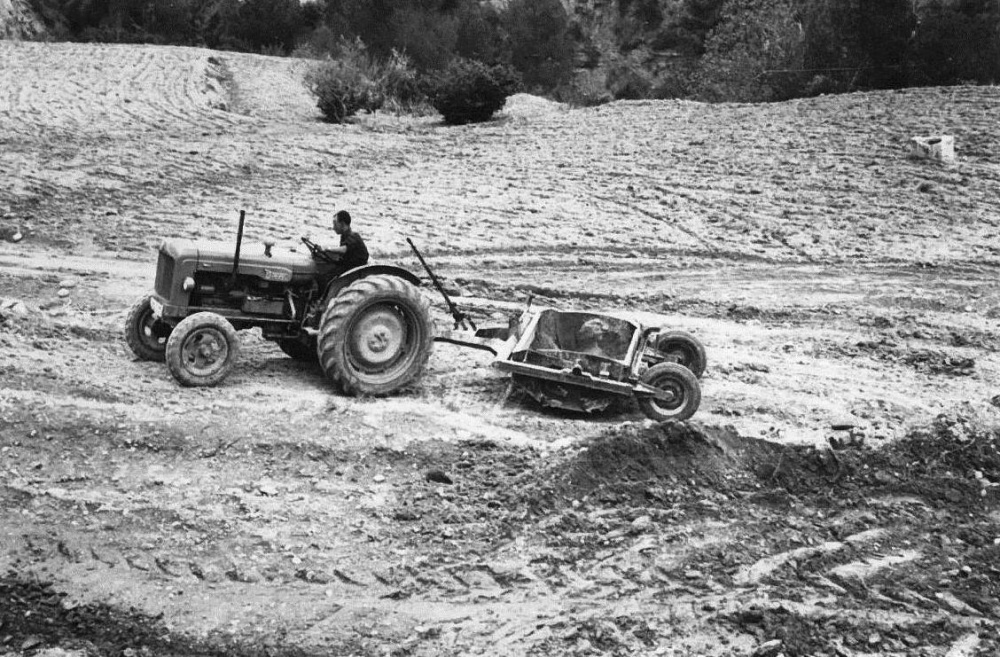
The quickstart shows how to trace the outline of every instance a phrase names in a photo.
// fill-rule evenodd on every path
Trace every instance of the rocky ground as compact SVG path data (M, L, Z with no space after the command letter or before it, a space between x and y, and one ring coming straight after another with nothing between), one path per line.
M986 87L955 87L827 97L760 106L637 101L574 110L531 96L514 96L496 120L479 126L446 127L435 117L365 116L346 126L324 125L300 81L306 62L194 49L0 41L0 620L0 655L639 654L682 655L991 655L1000 650L997 390L1000 300L997 242L1000 219L1000 91ZM269 236L291 249L301 235L331 241L330 214L347 207L378 259L417 268L404 239L413 238L459 299L652 312L702 338L709 357L700 412L687 425L653 425L633 407L590 416L551 412L513 395L487 354L439 343L421 383L390 399L352 399L333 393L318 370L291 360L252 331L242 335L244 354L234 373L217 389L181 389L162 365L134 360L121 338L125 311L151 285L158 243L168 236L233 242L239 209L247 211L247 249ZM954 134L958 161L950 165L907 157L910 137ZM857 444L829 448L830 421L846 417L856 425ZM477 311L480 323L504 320L504 312Z

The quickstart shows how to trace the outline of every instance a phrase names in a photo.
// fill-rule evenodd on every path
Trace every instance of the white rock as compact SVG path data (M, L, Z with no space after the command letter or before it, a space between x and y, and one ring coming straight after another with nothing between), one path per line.
M910 142L910 157L934 159L946 163L950 163L955 162L954 137L949 135L942 135L930 137L913 137Z
M651 517L647 515L643 515L632 521L631 526L633 532L644 532L651 528L653 523Z

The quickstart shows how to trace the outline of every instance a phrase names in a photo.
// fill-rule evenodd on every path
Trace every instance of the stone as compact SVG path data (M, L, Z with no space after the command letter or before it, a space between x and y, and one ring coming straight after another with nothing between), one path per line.
M649 530L653 525L652 518L648 515L642 515L631 522L631 531L635 533L642 533Z
M28 315L29 311L26 305L20 300L13 299L4 302L0 305L0 309L10 314L23 317Z
M950 135L938 135L940 136L922 137L913 137L910 141L910 157L920 159L932 159L947 163L951 163L955 162L954 137Z
M753 657L770 657L776 655L782 646L782 641L779 639L773 639L759 645L752 653Z
M442 470L434 469L426 472L425 477L427 481L446 484L453 484L453 480L444 472Z

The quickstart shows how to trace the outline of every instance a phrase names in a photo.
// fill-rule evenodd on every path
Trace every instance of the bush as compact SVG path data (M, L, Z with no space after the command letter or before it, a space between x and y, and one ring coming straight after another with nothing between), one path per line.
M455 59L441 73L428 80L428 95L432 104L443 116L445 123L455 125L486 121L505 104L506 98L516 92L521 86L520 77L507 66L488 66L477 60Z
M308 88L317 98L317 104L329 122L339 123L360 111L374 111L384 107L391 110L410 112L426 109L427 98L424 93L422 82L407 57L395 51L384 61L371 57L361 40L341 40L334 48L338 59L325 61L315 66L307 73L305 81Z
M328 122L339 123L361 111L373 111L381 107L384 101L384 97L377 83L368 76L356 63L349 60L328 60L316 65L307 72L305 82L309 90L317 99L317 105Z
M638 100L650 97L653 84L653 76L644 64L644 60L649 54L643 49L637 49L624 56L620 55L611 57L608 65L606 86L615 100Z
M424 92L423 83L408 57L394 50L388 60L379 65L375 77L378 85L385 100L386 108L404 112L418 112L422 114L421 110L430 110L427 106L427 98Z

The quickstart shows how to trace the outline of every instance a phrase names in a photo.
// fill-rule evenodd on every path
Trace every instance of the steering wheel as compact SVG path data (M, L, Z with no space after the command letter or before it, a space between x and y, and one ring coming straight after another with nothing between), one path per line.
M330 257L323 249L303 235L300 239L306 245L314 259L320 260L332 264L336 263L336 260Z

